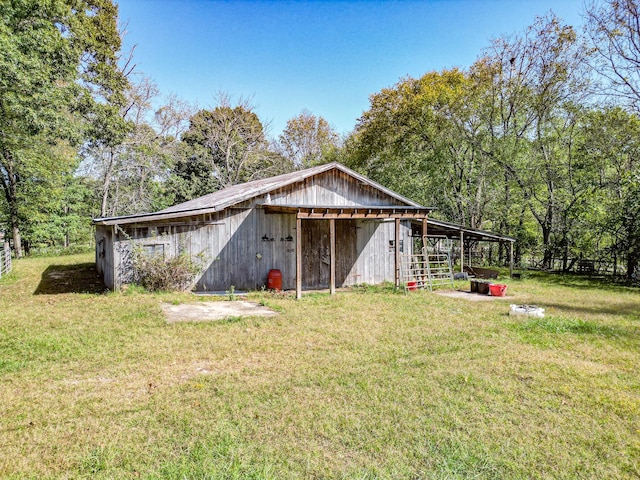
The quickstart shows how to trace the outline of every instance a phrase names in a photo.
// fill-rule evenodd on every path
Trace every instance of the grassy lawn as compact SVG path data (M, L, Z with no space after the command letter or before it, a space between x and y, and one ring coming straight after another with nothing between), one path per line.
M540 276L507 283L515 300L474 302L419 292L407 296L383 289L364 289L335 295L310 295L300 301L259 293L253 297L282 313L276 318L166 324L158 303L199 301L189 294L102 293L88 264L91 255L16 260L13 274L0 280L0 478L638 478L640 474L640 291L568 276ZM544 305L548 314L543 320L507 316L509 302Z

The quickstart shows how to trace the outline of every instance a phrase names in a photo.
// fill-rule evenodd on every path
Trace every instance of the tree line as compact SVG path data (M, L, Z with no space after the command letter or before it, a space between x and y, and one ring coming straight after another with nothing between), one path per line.
M426 205L436 206L443 217L475 228L486 228L516 237L516 260L520 263L531 250L540 252L540 266L550 268L554 259L561 259L563 268L570 269L576 258L611 259L614 271L623 266L630 277L637 270L640 251L639 160L640 52L640 18L636 0L612 1L587 5L585 31L579 32L550 13L537 19L523 33L496 38L467 70L455 69L427 73L419 79L407 78L371 96L371 107L359 120L345 147L349 165Z
M337 160L422 204L436 208L436 217L517 237L516 258L522 264L534 251L545 268L558 258L567 270L578 257L611 259L614 269L632 276L640 261L640 73L640 17L637 0L605 0L585 5L585 28L578 30L549 13L538 18L525 31L493 39L470 67L428 72L419 78L402 78L396 85L370 95L370 104L351 133L342 139L325 119L306 111L288 121L285 129L274 139L249 101L220 94L213 108L199 108L173 96L163 97L155 84L136 71L132 53L122 54L116 7L110 0L35 0L3 3L0 10L0 183L4 194L0 203L0 230L13 239L15 253L22 256L22 247L87 243L91 237L90 219L157 210L231 185Z
M306 111L288 121L286 129L273 140L249 101L242 99L235 101L221 93L214 107L201 109L174 96L163 97L156 84L136 70L133 52L122 53L116 4L109 0L20 0L0 4L0 188L0 233L11 239L15 255L19 257L33 248L91 243L91 218L131 214L157 210L237 183L278 174L324 161L339 149L342 141L325 120Z

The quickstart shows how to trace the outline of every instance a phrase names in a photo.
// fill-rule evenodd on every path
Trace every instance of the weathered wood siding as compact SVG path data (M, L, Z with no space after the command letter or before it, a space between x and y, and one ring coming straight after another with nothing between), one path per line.
M360 182L356 179L339 170L332 170L309 178L303 181L275 191L270 194L271 203L277 205L302 205L335 206L384 206L403 205L401 202L379 190ZM258 197L252 203L265 201L264 197Z
M97 271L102 275L105 286L111 289L118 288L115 284L114 271L114 245L111 226L97 225L95 234L96 240L96 250L95 252L96 266Z
M402 205L398 200L377 189L368 186L339 170L332 170L242 203L218 213L116 227L115 240L111 240L111 227L97 226L96 240L104 239L105 254L101 261L96 254L97 269L103 273L108 287L118 288L132 279L132 252L134 243L151 252L172 256L185 252L203 262L203 269L195 284L195 289L201 291L227 291L232 286L239 290L258 289L267 284L267 276L270 269L279 269L282 273L283 289L295 289L296 261L296 219L294 214L266 214L259 204L338 206L385 206ZM394 221L354 220L336 220L336 286L393 281L395 277L395 257L393 245L395 234ZM303 287L308 288L325 288L329 286L329 233L328 220L303 220ZM402 248L409 246L411 230L408 222L403 222L401 229Z

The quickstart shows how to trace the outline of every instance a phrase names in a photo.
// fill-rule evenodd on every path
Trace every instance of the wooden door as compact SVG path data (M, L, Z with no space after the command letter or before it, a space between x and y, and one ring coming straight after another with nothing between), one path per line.
M301 224L302 226L302 240L301 244L302 262L302 288L307 289L324 289L329 288L330 270L330 253L329 220L303 220Z
M357 225L356 220L347 219L349 220L336 220L336 287L349 286L358 283L358 276L352 270L357 260L357 238L356 233Z

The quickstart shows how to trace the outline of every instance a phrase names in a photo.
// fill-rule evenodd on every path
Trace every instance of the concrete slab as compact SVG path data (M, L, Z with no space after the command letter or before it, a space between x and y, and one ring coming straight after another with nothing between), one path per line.
M278 315L278 313L268 308L256 303L244 301L221 301L219 302L202 302L191 304L182 304L176 305L165 303L161 303L161 307L166 317L168 323L183 322L214 321L232 317L252 317L256 316L265 317Z
M484 301L503 300L508 300L514 298L507 296L500 297L481 294L473 293L466 291L462 291L438 290L433 292L435 294L452 298L461 298L470 301L480 302Z

